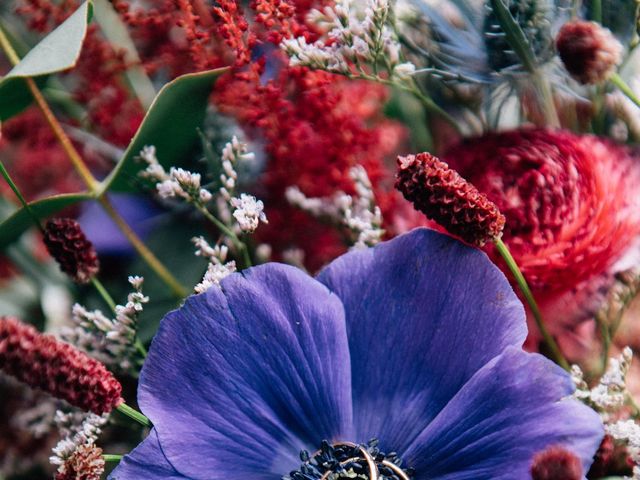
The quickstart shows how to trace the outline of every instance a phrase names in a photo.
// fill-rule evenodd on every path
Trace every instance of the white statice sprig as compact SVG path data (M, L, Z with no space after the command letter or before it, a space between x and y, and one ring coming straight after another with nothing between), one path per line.
M138 318L149 298L142 293L143 278L138 276L132 276L127 279L135 291L128 294L126 304L115 306L115 318L108 317L100 310L91 311L79 304L75 304L72 309L72 320L75 326L63 328L60 333L61 338L83 350L106 365L124 372L136 375L143 357L144 349L137 338L137 326Z
M264 210L264 203L253 196L243 193L237 196L236 191L238 177L237 168L243 162L249 162L254 160L255 156L252 152L249 152L247 144L240 141L234 135L231 141L224 146L221 157L222 172L220 176L221 185L220 193L226 204L220 210L229 209L231 214L226 216L229 220L233 219L235 223L234 227L243 233L251 233L256 230L260 222L268 223Z
M246 264L250 265L250 258L245 244L240 240L239 235L253 233L260 223L267 223L263 202L246 193L237 194L238 176L238 168L242 162L252 162L256 155L249 151L247 145L234 136L225 146L222 151L219 195L215 199L218 212L216 217L209 209L209 202L214 199L214 195L201 185L201 175L179 168L171 167L168 172L159 164L154 146L145 146L138 156L147 163L147 167L140 175L154 182L159 195L164 199L179 198L191 204L224 235L228 237L229 243L238 254L242 254ZM213 271L211 278L215 276Z
M593 388L589 387L579 366L573 365L571 369L571 377L576 388L573 397L581 401L599 413L604 425L605 432L617 442L625 445L629 457L634 463L632 480L640 480L640 426L635 419L629 417L629 411L626 407L630 405L637 410L635 403L626 385L626 381L633 357L633 351L626 346L617 358L610 358L606 371Z
M603 419L607 420L619 410L625 403L629 395L626 385L626 377L630 367L633 355L632 350L627 346L618 358L611 358L606 371L595 386L590 389L586 383L581 369L578 365L573 365L571 371L571 375L576 388L573 396L591 406L600 413Z
M202 293L214 286L219 287L222 279L236 271L236 265L235 261L227 261L228 249L227 245L219 245L211 246L202 236L192 238L192 241L196 247L196 255L209 259L208 267L201 282L194 287L195 293Z
M622 443L626 446L626 450L629 457L634 463L632 480L640 480L640 425L630 418L605 425L605 432L618 442Z
M361 166L356 166L350 169L349 174L354 183L355 195L349 195L343 192L337 192L333 197L327 198L308 197L297 187L289 187L286 192L286 198L290 203L314 216L328 221L347 229L352 239L353 247L358 248L372 246L380 242L384 234L382 212L376 204L372 186L365 169Z
M220 192L224 199L229 202L234 194L237 185L238 177L237 168L241 163L254 161L256 155L252 152L249 152L247 144L239 141L237 137L233 136L230 142L226 143L222 151L221 160L222 172L220 176L221 185Z
M415 71L413 64L406 62L402 63L400 56L400 45L390 25L392 15L389 0L368 0L364 2L357 2L350 0L337 0L333 6L328 6L321 10L312 10L309 14L309 20L325 32L325 36L311 43L303 37L282 40L281 47L289 58L291 66L304 66L353 77L374 78L379 77L378 68L384 66L388 78L396 79L401 82L406 81ZM373 73L364 68L366 65Z
M201 175L181 168L171 167L168 173L159 162L157 158L155 146L146 146L139 152L139 158L143 160L147 165L146 169L141 172L142 177L154 182L159 196L164 199L180 198L190 202L201 204L207 204L213 197L212 193L201 186Z
M230 261L224 264L210 262L201 282L194 287L194 291L197 293L202 293L213 287L219 287L222 280L229 275L237 270L235 261Z
M239 197L232 197L230 200L230 204L233 208L233 214L238 226L243 233L252 233L257 229L260 223L269 223L264 212L264 205L262 201L256 199L254 196L242 193Z
M62 468L68 460L79 448L90 445L94 445L108 419L108 414L100 416L95 414L76 411L66 413L59 410L56 413L54 420L61 434L61 439L53 449L50 459L51 464L55 465Z

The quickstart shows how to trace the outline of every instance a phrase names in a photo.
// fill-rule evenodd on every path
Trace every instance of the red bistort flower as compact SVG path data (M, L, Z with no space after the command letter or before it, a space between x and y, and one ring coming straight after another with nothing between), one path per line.
M121 392L122 388L120 384L104 365L69 344L59 341L55 337L38 332L33 326L23 323L12 317L1 316L0 321L0 370L33 388L39 389L76 407L100 415L107 413L122 403Z
M533 290L554 333L592 315L602 302L602 293L612 284L614 272L630 267L630 259L638 255L640 248L640 164L629 149L598 137L541 129L522 129L504 133L490 134L463 142L446 153L445 160L497 205L506 218L503 240L509 247Z

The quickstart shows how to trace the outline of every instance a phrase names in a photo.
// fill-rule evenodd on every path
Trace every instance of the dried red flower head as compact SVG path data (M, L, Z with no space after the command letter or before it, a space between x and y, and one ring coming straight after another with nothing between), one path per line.
M99 263L97 254L92 244L85 236L78 222L69 218L55 218L47 222L44 234L44 242L50 254L58 263L62 271L66 273L77 283L87 283L99 271Z
M109 412L121 403L121 385L104 365L68 344L59 341L53 336L40 333L33 327L23 323L12 317L0 317L0 370L30 386L44 391L55 397L65 400L72 405L99 415Z
M581 461L578 457L569 451L559 446L553 446L539 453L534 457L531 469L532 480L580 480L583 478Z
M473 245L482 246L490 241L494 241L501 237L505 222L505 218L490 200L445 163L428 153L398 157L398 169L396 177L396 187L414 207L439 224L452 234Z
M66 461L64 464L59 467L54 480L100 480L105 470L105 462L102 456L102 449L91 443L84 445L80 445Z
M610 77L622 59L623 47L609 30L594 22L584 21L572 21L563 25L556 38L556 47L561 59L567 70L575 79L584 84L595 84L604 82Z
M603 301L604 293L613 282L615 273L628 268L640 251L640 164L627 148L591 135L576 135L570 132L539 129L520 129L513 131L487 135L465 141L446 152L445 159L496 204L507 220L503 238L528 281L552 331L557 334L563 326L574 327L576 322L590 317Z

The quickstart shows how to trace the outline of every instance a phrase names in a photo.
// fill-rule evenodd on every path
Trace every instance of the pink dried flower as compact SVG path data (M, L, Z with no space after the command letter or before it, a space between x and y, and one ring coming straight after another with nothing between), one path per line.
M88 356L70 345L59 341L53 336L40 333L33 327L23 323L12 317L0 317L0 369L33 388L40 389L55 397L65 400L72 405L99 415L109 412L121 403L121 385L103 364Z
M615 70L617 65L621 62L622 58L623 47L609 30L594 22L584 21L572 21L563 25L558 34L556 41L557 50L567 70L575 79L584 84L597 84L606 81Z
M428 153L398 157L398 168L395 187L403 194L405 198L413 203L415 208L445 228L450 233L473 245L482 246L489 241L495 240L501 237L505 222L505 218L491 201L446 164Z
M84 445L80 445L58 470L54 480L100 480L105 469L105 462L102 456L102 449L91 443Z

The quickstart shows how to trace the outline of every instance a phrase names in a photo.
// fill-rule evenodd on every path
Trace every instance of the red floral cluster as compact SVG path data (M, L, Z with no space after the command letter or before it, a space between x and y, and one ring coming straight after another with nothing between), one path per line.
M613 273L623 268L629 257L637 254L640 235L640 197L636 194L640 181L640 164L627 148L594 136L539 129L522 129L468 140L449 150L445 156L447 161L497 205L506 218L504 240L510 249L546 313L547 320L555 327L582 319L599 307L602 296L597 294L613 281Z
M222 2L220 7L212 7L202 0L159 0L148 4L142 3L132 7L128 1L116 0L112 3L129 27L147 72L151 74L158 73L172 78L185 73L226 66L234 61L232 57L224 48L224 37L241 38L243 33L239 32L246 21L238 19L231 13L225 16L226 22L216 22L218 8L222 8L227 2ZM229 2L229 9L237 9L236 2ZM236 21L241 22L240 26L236 25Z
M2 125L2 138L0 142L0 154L5 165L23 194L28 201L57 193L63 193L77 191L81 189L83 185L80 178L76 176L70 163L39 110L35 107L31 107L26 111ZM0 190L10 197L10 189L5 182L0 182Z
M74 406L99 415L109 412L121 403L121 385L103 365L70 345L59 341L52 336L39 333L34 327L22 323L13 317L0 317L0 369L33 388L40 389L55 397L65 400Z

